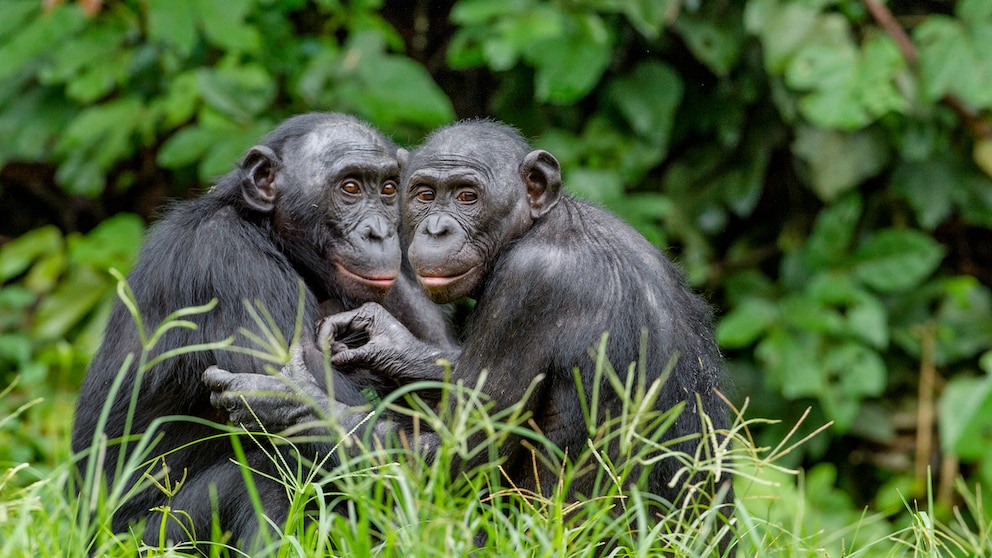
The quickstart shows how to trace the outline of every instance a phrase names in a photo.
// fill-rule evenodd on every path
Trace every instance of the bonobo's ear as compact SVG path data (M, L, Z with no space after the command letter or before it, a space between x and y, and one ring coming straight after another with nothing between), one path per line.
M543 150L536 150L527 154L520 166L521 176L527 188L528 199L531 209L531 216L536 219L549 211L560 200L561 180L560 165L554 156Z
M249 150L241 164L242 174L242 192L245 202L251 208L265 213L273 211L276 194L275 181L281 166L281 162L277 154L269 147L262 145L256 145Z
M410 157L409 151L403 148L398 148L396 154L397 159L399 168L401 172L408 165Z

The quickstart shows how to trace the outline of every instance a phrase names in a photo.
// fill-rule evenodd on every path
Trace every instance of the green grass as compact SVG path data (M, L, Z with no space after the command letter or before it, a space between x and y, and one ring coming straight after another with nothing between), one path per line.
M454 479L447 473L453 459L475 452L461 442L479 428L496 438L520 426L522 417L490 418L477 389L454 390L459 400L451 417L422 413L420 419L443 435L431 464L399 446L371 448L336 467L282 468L283 481L294 510L286 526L272 525L269 541L251 556L570 556L717 556L717 542L728 530L738 546L738 556L987 556L992 548L989 523L975 525L965 518L985 517L978 491L959 486L965 505L950 524L937 523L929 512L933 502L905 502L908 523L900 526L883 517L829 501L830 474L794 471L776 464L800 441L787 439L775 448L755 447L749 431L767 420L738 417L728 434L728 443L711 456L680 456L687 472L708 471L734 477L738 495L736 515L729 524L712 509L692 514L679 509L660 518L649 507L643 493L620 489L625 469L596 456L605 434L572 464L595 463L608 482L597 499L567 501L563 490L578 467L564 466L557 488L548 498L515 490L495 463ZM164 540L140 540L128 533L113 533L109 520L115 502L132 487L117 487L101 492L85 486L82 499L72 495L68 464L41 475L25 464L0 473L0 556L169 556L238 554L212 526L198 526L197 543L174 545ZM658 413L631 404L636 416L617 417L607 428L622 433L618 425L658 424ZM286 445L290 441L272 434L235 434L242 444L254 444L266 436ZM175 474L167 481L160 475L154 480L165 490L183 490ZM163 509L153 512L150 522L166 521L183 510ZM334 513L332 503L347 502L343 513ZM482 546L475 545L479 532L487 536ZM540 444L539 436L531 435L527 443ZM650 451L629 457L647 460Z
M759 447L751 431L773 421L748 417L746 401L728 431L714 431L705 415L700 416L704 436L713 438L695 456L674 452L661 436L683 407L660 412L653 405L663 379L647 384L635 365L618 374L599 352L597 371L605 381L593 383L616 391L626 403L620 417L603 417L593 393L586 413L590 443L567 456L529 428L519 406L491 414L482 385L454 385L445 393L455 401L442 416L426 408L404 410L441 436L429 462L405 443L371 444L350 452L338 451L340 466L299 456L297 467L271 453L292 508L286 525L274 525L261 515L257 518L269 531L252 556L399 556L403 558L465 556L593 557L720 556L719 541L732 540L739 556L829 557L850 556L992 556L992 525L982 503L980 490L958 485L963 505L947 524L934 520L933 502L904 501L902 513L886 516L858 509L834 486L833 470L822 464L803 472L782 466L789 454L809 438L793 439L799 425L775 447ZM96 469L87 474L77 492L70 462L41 470L24 463L0 470L0 557L240 555L216 525L197 525L188 543L174 544L162 536L140 541L141 526L130 532L114 532L109 521L114 509L136 489L153 485L168 495L184 490L184 471L165 472L151 449L154 431L131 441L127 470L148 473L136 484L104 487ZM707 484L686 479L734 479L737 512L729 520L715 508L684 506L660 514L649 495L629 487L658 458L677 459L683 467L676 480L695 503L707 501ZM560 474L540 480L544 489L538 494L517 489L496 461L452 478L453 463L493 449L510 434L518 434L526 447L547 449L546 467ZM294 452L296 439L276 433L250 433L233 427L204 443L234 443L238 447L281 445L284 452ZM595 474L599 481L596 497L575 501L567 497L567 485L579 474ZM149 367L147 355L164 327L190 327L183 317L208 307L177 314L146 336L145 354L137 356L142 369ZM184 514L183 510L164 505L148 515L155 532ZM282 339L269 334L258 344L284 361L288 353ZM119 449L97 436L89 451L94 455ZM473 448L465 442L481 431L489 443ZM0 426L13 421L24 411L22 407L0 418ZM341 433L333 439L362 443ZM129 301L127 289L121 286L122 299ZM257 494L252 494L253 505L260 510Z
M949 525L936 522L928 511L933 503L905 503L909 523L900 527L884 517L847 508L824 508L822 495L810 491L831 490L828 480L779 467L775 462L789 450L788 441L778 448L756 448L747 433L762 420L739 418L730 431L732 441L724 453L704 458L686 456L686 471L711 470L735 476L738 498L735 518L728 524L711 509L692 515L676 511L660 518L647 507L645 495L609 483L598 498L577 502L566 500L562 489L576 469L564 467L562 484L547 498L514 490L503 480L496 464L454 480L446 473L452 459L471 450L460 445L472 429L485 428L497 435L509 426L490 419L466 395L452 420L440 425L438 417L427 414L422 418L445 435L430 465L411 452L374 449L333 469L284 470L284 481L295 510L286 526L273 526L272 540L252 556L406 556L657 556L667 553L677 556L716 556L716 542L727 529L738 545L738 556L988 556L992 545L989 522L972 523L968 518L985 517L980 491L958 486L966 505ZM198 543L174 546L165 540L140 541L128 533L114 533L108 525L112 503L108 498L82 499L72 495L67 465L39 476L29 465L18 465L0 474L0 556L164 556L237 554L218 532L197 533ZM162 521L183 510L157 510L150 521ZM599 465L609 479L622 474L605 462ZM344 514L331 512L330 502L347 501ZM486 542L477 548L476 534L486 533ZM177 478L161 485L175 491ZM239 438L245 443L255 443L247 433Z

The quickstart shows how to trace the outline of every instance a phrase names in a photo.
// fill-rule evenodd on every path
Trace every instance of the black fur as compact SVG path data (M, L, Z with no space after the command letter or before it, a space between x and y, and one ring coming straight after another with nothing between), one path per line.
M178 203L152 228L129 279L146 329L153 329L171 312L217 299L217 306L209 313L186 317L199 327L169 329L151 351L150 358L176 348L235 337L235 345L257 348L239 329L260 333L244 303L257 301L267 309L284 338L291 340L297 320L300 279L306 281L302 320L304 345L315 348L313 325L324 312L347 310L369 300L382 301L386 290L342 277L333 262L343 262L373 278L399 271L398 201L380 191L385 181L398 179L394 144L367 125L345 115L314 113L288 119L248 153L241 167L221 178L213 189L198 199ZM165 454L174 481L186 473L189 479L169 505L190 514L200 536L209 536L211 506L207 487L217 487L223 528L232 531L235 541L252 541L258 526L229 443L222 439L185 446L219 432L209 424L181 420L168 422L154 433L163 435L152 455ZM134 320L120 301L112 312L103 343L90 366L77 405L72 444L73 452L84 453L99 434L111 439L102 468L109 483L117 482L118 468L137 442L132 440L123 453L115 442L125 433L125 422L136 378L135 366L128 368L119 394L110 403L110 415L103 432L97 434L98 417L127 354L140 355L141 346ZM266 362L239 352L212 350L188 353L165 360L148 371L139 387L131 434L145 433L154 419L178 414L224 423L227 415L210 404L210 389L201 382L201 373L211 365L241 372L262 372ZM414 333L443 344L448 331L443 311L424 297L402 273L386 303ZM115 512L113 528L118 531L168 501L154 486L131 497ZM335 399L351 406L368 402L362 390L376 380L372 375L333 375ZM266 513L278 522L285 518L288 504L282 486L256 476ZM344 194L337 186L349 175L362 184L363 195ZM319 384L326 384L318 355L312 350L307 362ZM170 522L167 534L172 541L189 539L177 522ZM266 471L269 466L259 451L248 448L250 460ZM145 537L156 543L157 522L150 522ZM133 485L141 471L124 470L125 482ZM78 469L85 472L88 458L84 455Z

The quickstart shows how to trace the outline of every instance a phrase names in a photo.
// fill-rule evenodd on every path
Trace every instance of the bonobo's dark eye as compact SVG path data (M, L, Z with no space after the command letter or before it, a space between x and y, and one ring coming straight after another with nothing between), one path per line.
M429 202L435 200L435 194L434 190L426 186L422 186L417 188L414 194L416 199L422 202Z
M477 193L471 190L466 189L458 192L455 199L462 203L469 204L473 203L477 201L478 197Z
M361 194L361 188L359 183L357 180L348 178L341 183L341 190L349 194Z
M387 180L383 185L381 191L381 195L390 197L395 195L397 191L397 183L392 180Z

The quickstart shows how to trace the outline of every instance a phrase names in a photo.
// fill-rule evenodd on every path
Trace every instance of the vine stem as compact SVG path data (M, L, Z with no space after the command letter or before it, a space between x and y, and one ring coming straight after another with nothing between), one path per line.
M929 324L920 331L921 348L917 419L917 434L915 458L915 475L917 487L925 487L933 449L933 432L936 421L936 414L934 399L937 374L935 362L935 354L936 334L934 324Z

